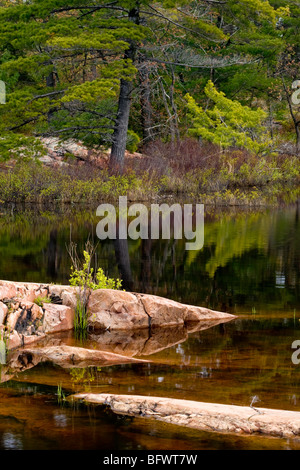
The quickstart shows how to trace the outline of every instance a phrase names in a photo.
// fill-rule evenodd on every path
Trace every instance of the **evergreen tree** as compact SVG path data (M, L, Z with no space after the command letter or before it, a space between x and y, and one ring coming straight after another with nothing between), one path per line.
M114 2L110 3L99 2L93 3L70 0L67 7L63 1L49 0L41 1L35 0L30 3L5 6L0 10L1 38L1 57L0 78L7 84L8 98L7 106L1 108L2 156L11 157L6 144L7 138L15 153L21 148L28 149L28 135L41 136L56 135L63 139L73 137L81 140L88 145L100 145L104 143L111 143L113 130L115 126L116 106L120 81L130 82L136 71L130 51L131 45L144 37L143 28L122 15L113 17L112 11L125 11ZM34 141L39 149L39 141Z
M122 170L126 145L132 136L137 139L136 133L146 140L153 138L153 129L168 129L162 136L174 140L180 136L179 121L183 121L184 97L188 92L202 105L208 99L203 90L209 78L232 99L236 93L243 104L253 105L253 97L271 100L273 96L266 91L280 80L273 72L286 46L286 34L282 34L282 22L286 31L299 27L299 21L291 15L286 1L243 0L227 1L202 0L189 2L185 0L162 0L156 3L145 0L82 1L78 0L38 0L9 2L2 0L0 11L0 79L6 83L8 104L0 106L1 158L8 158L19 153L31 156L41 149L39 136L57 136L61 139L75 138L90 146L111 146L111 168ZM291 22L291 26L285 26L286 17Z
M194 99L189 95L186 96L189 115L193 125L190 129L190 134L219 145L223 148L234 147L244 148L255 153L261 152L266 149L270 143L267 138L267 132L262 123L266 118L266 113L261 109L253 110L246 106L242 106L239 102L228 99L223 92L218 92L212 82L208 81L205 90L206 96L214 103L214 107L204 110L196 104Z

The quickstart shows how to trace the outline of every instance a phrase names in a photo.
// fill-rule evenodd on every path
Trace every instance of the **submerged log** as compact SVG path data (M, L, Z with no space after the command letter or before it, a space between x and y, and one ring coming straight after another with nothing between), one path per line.
M126 415L152 418L176 425L185 426L199 430L250 435L258 434L284 438L289 437L296 437L300 435L300 412L271 409L211 403L207 403L177 399L156 397L125 395L81 393L72 396L72 399L81 400L85 402L109 406L114 413Z

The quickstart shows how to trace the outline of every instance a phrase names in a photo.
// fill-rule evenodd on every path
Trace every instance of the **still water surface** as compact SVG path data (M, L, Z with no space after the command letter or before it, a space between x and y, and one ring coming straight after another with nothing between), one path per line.
M122 277L126 289L165 296L179 301L234 313L238 317L234 321L190 333L183 329L175 329L149 334L145 331L130 335L106 333L97 336L92 332L84 342L66 334L55 338L67 344L96 348L151 360L150 363L86 369L63 369L50 363L42 364L15 375L0 385L0 449L110 449L114 450L135 449L300 449L300 440L232 436L194 431L142 418L119 417L102 408L60 403L58 389L62 390L65 396L81 391L120 393L169 397L248 406L257 396L256 406L300 411L300 366L292 363L292 342L300 337L300 232L299 207L295 206L274 210L246 211L205 208L205 232L204 247L199 251L185 251L185 240L165 240L107 241L98 244L96 262L110 277ZM21 281L68 283L70 267L66 246L71 238L82 250L87 237L95 238L96 210L66 208L55 210L24 208L2 209L0 221L0 278Z

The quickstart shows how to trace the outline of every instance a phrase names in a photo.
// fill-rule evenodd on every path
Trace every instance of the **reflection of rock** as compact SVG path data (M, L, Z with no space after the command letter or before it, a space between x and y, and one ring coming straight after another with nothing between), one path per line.
M187 340L189 333L196 331L201 331L212 327L224 322L221 320L217 321L210 321L198 323L192 326L192 330L185 326L180 326L169 328L160 328L132 330L131 331L117 330L94 333L89 335L89 338L97 342L101 350L109 351L120 354L124 354L128 356L145 356L153 354L183 342Z
M258 411L250 407L218 404L168 398L129 395L95 394L73 394L72 399L82 400L87 403L102 404L108 406L116 413L124 415L149 417L177 425L185 426L203 431L210 431L229 433L267 435L279 437L293 437L300 436L300 412L259 408Z
M202 331L217 325L224 322L224 320L212 320L208 321L202 321L197 323L197 326L189 324L185 327L161 328L153 328L150 332L150 336L148 340L145 344L143 349L140 354L144 356L156 353L173 346L183 342L187 340L188 336L191 332Z
M99 346L97 346L103 350L113 352L119 354L123 354L129 356L141 355L141 351L143 351L145 343L149 340L149 333L147 329L140 329L138 330L134 330L128 331L122 330L112 331L108 331L89 334L89 339L97 342Z
M175 301L153 295L145 294L138 294L108 289L106 290L96 290L91 293L88 305L89 320L94 329L107 329L114 330L148 328L178 326L182 326L186 324L214 320L229 320L234 318L234 316L226 313L214 311L201 307L185 305Z
M83 348L64 345L58 346L48 346L41 348L26 348L15 351L10 357L7 366L10 371L14 373L21 372L35 366L41 362L51 362L64 368L80 368L94 366L107 366L131 363L143 363L148 361L130 358L121 355L108 352Z
M148 361L132 358L110 352L69 346L61 344L59 345L47 346L40 348L26 348L16 350L10 353L6 365L1 367L1 378L0 382L4 382L12 379L15 374L26 371L42 362L51 362L63 368L72 368L101 367L131 363L144 363Z

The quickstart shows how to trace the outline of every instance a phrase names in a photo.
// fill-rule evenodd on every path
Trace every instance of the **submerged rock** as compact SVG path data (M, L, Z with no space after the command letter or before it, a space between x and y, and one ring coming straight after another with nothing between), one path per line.
M88 393L72 395L72 399L82 400L86 403L93 403L108 406L117 414L152 418L172 424L189 427L203 431L233 433L248 435L258 434L279 437L295 437L300 436L300 412L262 408L256 409L251 407L199 402L186 400L168 398L128 395L100 394Z

